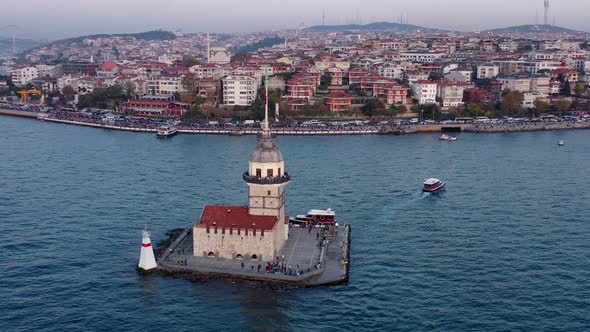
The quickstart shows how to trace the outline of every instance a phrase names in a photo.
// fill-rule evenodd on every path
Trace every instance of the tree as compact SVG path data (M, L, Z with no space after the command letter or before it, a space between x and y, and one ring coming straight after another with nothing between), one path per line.
M369 99L365 105L361 108L362 111L365 116L384 115L385 113L386 108L383 102L377 99Z
M554 102L555 109L558 111L560 116L561 116L570 109L572 103L570 100L564 99L559 99Z
M197 65L201 63L197 57L185 55L182 60L183 64L183 66L188 68Z
M534 102L534 107L536 116L546 112L549 109L550 105L549 103L541 99L536 99Z
M197 121L204 118L204 115L201 111L201 110L200 106L195 104L196 105L192 105L188 112L185 113L181 118L181 120L186 121Z
M472 103L467 105L466 104L464 116L476 117L483 113L482 111L482 107L478 104L474 104Z
M433 72L429 74L428 80L433 81L441 80L443 77L441 73L437 73Z
M578 95L580 95L584 93L586 89L586 85L583 83L577 83L575 87L575 93Z
M571 86L568 79L566 79L563 83L560 91L561 95L568 96L572 95L571 94Z
M231 62L243 63L248 61L250 57L250 55L246 52L240 52L231 57Z
M70 85L65 85L62 90L62 94L64 95L66 102L69 101L71 101L76 92L75 92L74 88Z
M500 104L500 110L503 116L504 115L514 116L522 111L521 105L524 100L524 93L507 89L502 92L502 96Z

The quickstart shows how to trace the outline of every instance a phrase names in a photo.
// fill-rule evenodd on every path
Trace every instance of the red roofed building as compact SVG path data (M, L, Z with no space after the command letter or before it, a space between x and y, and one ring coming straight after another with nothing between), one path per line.
M219 205L208 205L204 207L200 220L193 228L193 255L200 257L210 257L231 260L245 258L253 260L266 261L272 260L283 247L289 235L288 217L285 216L285 187L290 181L290 177L285 170L285 164L281 153L271 135L268 123L264 121L262 133L259 137L256 148L251 154L249 164L249 170L243 174L243 180L247 183L249 190L249 206Z
M169 101L138 100L129 100L124 104L123 111L136 116L155 117L173 117L178 118L184 114L188 105L179 102Z
M393 80L381 78L381 79L374 81L372 90L373 92L373 96L378 97L382 101L387 104L405 104L411 102L408 97L408 93L409 87L402 85Z
M346 111L351 109L352 101L352 97L348 93L341 91L335 91L328 94L325 98L325 103L331 111Z

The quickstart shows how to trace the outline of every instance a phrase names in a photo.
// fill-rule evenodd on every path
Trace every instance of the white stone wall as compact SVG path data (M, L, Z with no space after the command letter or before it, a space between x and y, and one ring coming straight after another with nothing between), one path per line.
M276 231L265 231L263 237L261 231L256 229L256 236L252 229L247 230L241 229L239 235L237 229L233 229L233 234L230 234L229 228L225 228L225 234L223 234L222 229L218 228L216 234L214 228L210 226L210 232L207 234L205 225L197 225L193 228L194 252L194 256L201 257L208 255L209 252L213 252L216 257L226 259L234 259L239 253L245 258L253 255L257 255L257 259L261 259L265 261L269 261L276 257Z

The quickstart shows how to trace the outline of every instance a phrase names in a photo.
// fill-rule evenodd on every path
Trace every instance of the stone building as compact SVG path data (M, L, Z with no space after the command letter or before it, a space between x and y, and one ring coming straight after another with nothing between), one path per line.
M267 120L265 120L257 145L250 158L248 171L243 174L243 179L249 187L249 206L231 206L209 205L205 206L199 222L193 227L193 237L194 243L193 252L194 256L228 259L239 259L246 258L262 260L272 260L282 248L289 235L288 217L285 216L285 188L291 179L286 171L283 157L271 135Z

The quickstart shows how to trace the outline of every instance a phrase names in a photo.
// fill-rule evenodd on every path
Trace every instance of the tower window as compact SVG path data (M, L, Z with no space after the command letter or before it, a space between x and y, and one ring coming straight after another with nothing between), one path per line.
M256 177L262 177L262 170L258 168L256 170Z
M278 168L278 172L277 176L279 176L280 178L281 174L281 168Z
M273 169L267 169L267 177L271 177L272 179L273 175Z

